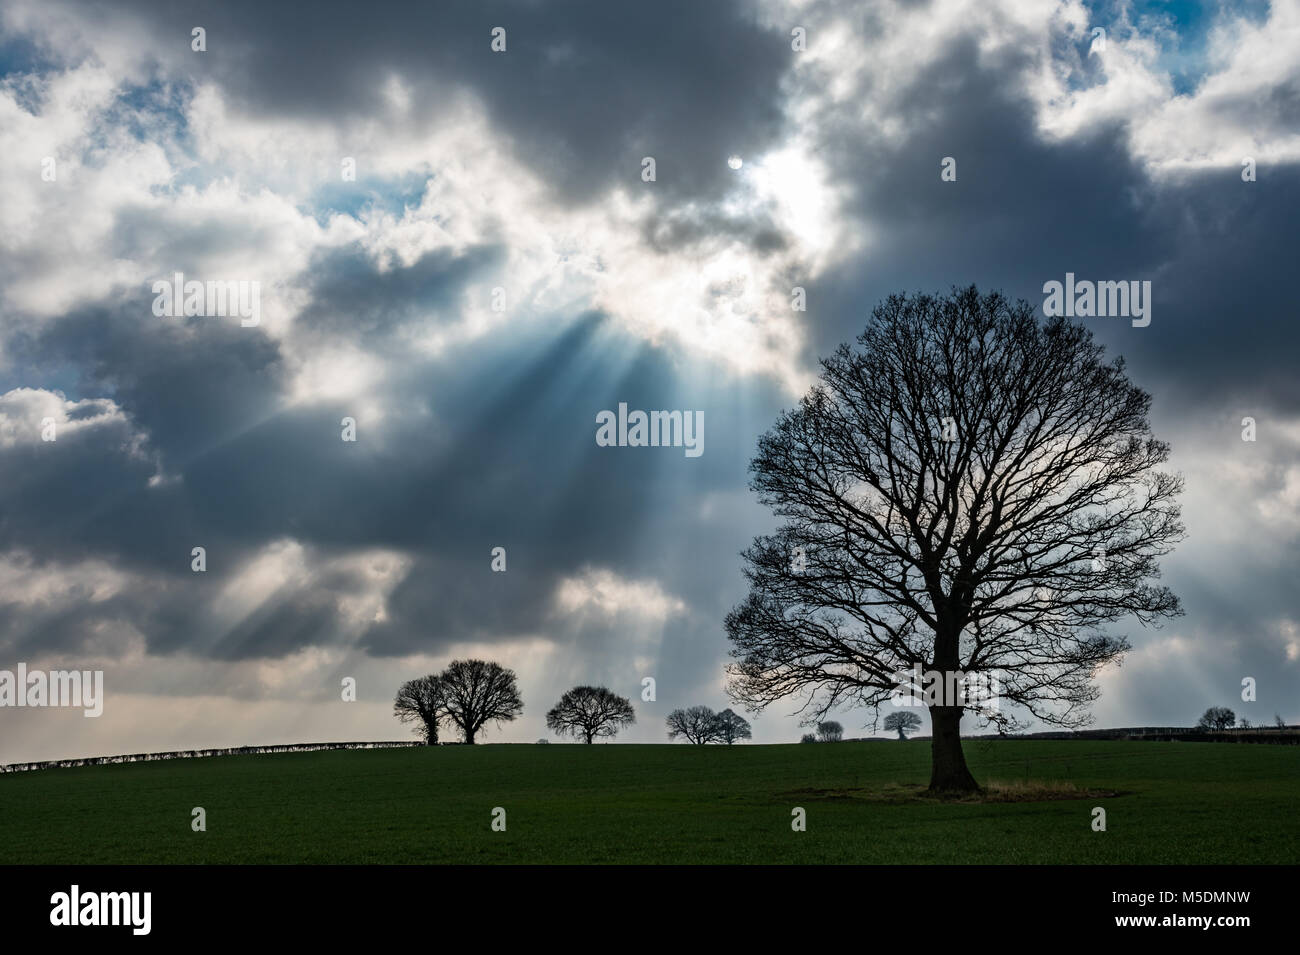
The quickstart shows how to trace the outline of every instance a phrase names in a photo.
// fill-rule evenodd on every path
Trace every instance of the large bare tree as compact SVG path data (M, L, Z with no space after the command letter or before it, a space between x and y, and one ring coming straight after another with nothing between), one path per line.
M784 522L775 534L758 537L744 555L751 593L727 618L732 696L755 711L791 694L804 698L798 712L820 717L841 706L877 707L896 692L900 671L996 676L998 707L971 707L950 693L932 705L932 790L977 790L961 748L960 721L966 708L1006 729L1015 710L1060 725L1084 725L1097 671L1129 649L1127 639L1108 626L1130 615L1143 624L1180 612L1176 596L1151 582L1159 576L1158 560L1182 535L1176 498L1182 478L1161 471L1169 446L1154 439L1147 419L1151 397L1128 380L1122 359L1108 362L1089 330L1060 318L1039 323L1031 306L970 288L944 296L892 296L877 307L856 348L844 345L822 363L821 381L760 439L750 485Z
M514 672L493 662L471 659L454 661L439 675L446 697L447 716L462 730L465 743L473 744L480 729L488 722L512 721L522 713L523 707Z
M423 737L428 745L437 745L439 724L447 715L446 697L442 683L438 676L431 674L402 683L394 700L394 715L403 723L415 723L414 731Z
M635 713L629 700L603 687L580 686L567 691L556 705L546 714L547 727L559 735L567 733L575 737L582 737L585 743L591 744L597 736L612 737L621 729L635 723Z

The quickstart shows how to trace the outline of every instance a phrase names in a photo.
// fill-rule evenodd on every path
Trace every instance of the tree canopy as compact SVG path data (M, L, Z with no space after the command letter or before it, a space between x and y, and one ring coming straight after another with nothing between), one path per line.
M439 724L447 715L446 694L440 678L436 675L431 674L402 683L394 702L394 715L403 723L415 723L414 731L423 737L428 745L437 745Z
M559 735L568 734L579 737L589 744L597 737L612 737L621 729L635 723L635 713L629 700L614 693L604 687L579 686L567 691L546 716L547 727Z
M750 595L726 617L732 655L730 693L753 711L792 695L803 699L799 711L817 718L842 705L877 707L896 689L901 671L997 676L997 706L975 706L951 693L932 706L932 789L977 789L960 749L960 720L967 709L1006 729L1017 710L1065 726L1086 724L1097 670L1120 657L1130 644L1110 626L1128 616L1145 625L1180 611L1176 596L1155 583L1159 560L1183 534L1176 499L1183 480L1161 470L1170 448L1153 437L1148 420L1151 397L1127 379L1122 359L1108 361L1088 329L1060 317L1039 323L1032 306L970 287L944 296L892 296L878 306L855 348L844 344L821 362L822 375L815 387L762 437L751 467L751 488L784 522L774 534L759 536L743 554Z
M489 722L497 723L514 720L522 713L523 706L514 672L496 663L474 659L453 661L440 676L446 697L446 708L449 719L461 730L466 744L473 744L479 731Z
M666 719L669 740L684 738L693 744L704 744L720 739L720 728L715 712L707 706L699 705L683 709L673 710Z

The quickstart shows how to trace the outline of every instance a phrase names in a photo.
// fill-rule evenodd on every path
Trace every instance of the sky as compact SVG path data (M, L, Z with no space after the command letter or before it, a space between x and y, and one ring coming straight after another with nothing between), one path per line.
M976 285L1042 306L1044 283L1066 278L1152 282L1151 323L1081 318L1153 398L1152 424L1184 478L1185 540L1161 565L1186 614L1156 629L1126 628L1133 651L1099 678L1096 726L1191 725L1208 705L1226 705L1256 722L1300 721L1300 392L1295 271L1300 173L1300 3L1001 0L365 3L6 1L0 25L0 668L103 670L105 710L0 708L0 762L260 743L411 738L391 714L396 686L468 655L497 661L518 673L524 716L485 733L484 742L529 742L547 735L543 715L574 684L604 685L634 700L638 722L619 741L662 742L671 708L727 705L723 617L746 595L739 551L777 524L747 487L756 439L816 381L818 358L857 336L884 296ZM704 450L599 446L595 416L620 405L700 414ZM154 282L185 279L258 283L258 314L159 315ZM802 733L795 699L752 717L755 743L796 741ZM847 737L881 735L870 712L841 713ZM1243 678L1257 680L1257 701L1241 702Z

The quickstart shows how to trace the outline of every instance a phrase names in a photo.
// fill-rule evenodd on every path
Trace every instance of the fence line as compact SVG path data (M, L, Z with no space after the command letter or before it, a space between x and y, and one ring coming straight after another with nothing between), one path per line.
M344 742L277 744L173 751L0 764L0 773L20 772L54 768L65 768L174 759L251 754L418 747L428 745L418 741L358 741ZM982 738L1058 740L1067 739L1148 739L1170 741L1222 741L1300 744L1300 726L1238 728L1216 731L1206 731L1191 727L1143 727L1074 731L1053 731L1028 734L990 735ZM455 742L437 745L460 745Z
M401 748L427 745L418 741L360 741L348 742L308 743L229 747L65 759L33 762L23 762L0 765L0 773L19 772L53 768L69 768L85 766L190 758L233 755L363 749Z
M1284 727L1237 727L1221 730L1209 730L1196 727L1138 727L1072 731L1053 731L1024 734L1011 734L994 738L1038 740L1091 739L1097 740L1130 739L1164 741L1268 743L1273 744L1300 744L1300 727L1288 725Z

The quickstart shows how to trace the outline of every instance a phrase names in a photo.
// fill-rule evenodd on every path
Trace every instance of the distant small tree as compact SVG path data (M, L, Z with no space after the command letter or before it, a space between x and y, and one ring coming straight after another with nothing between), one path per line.
M1287 725L1285 721L1280 714L1275 714L1274 718L1276 727L1280 729L1285 729Z
M549 744L549 740L545 738L539 738L537 741L538 744Z
M1252 722L1247 718L1243 718L1239 722L1239 726L1244 729L1248 729L1252 728Z
M415 723L413 731L424 738L426 745L437 745L439 723L448 715L446 692L439 676L430 674L404 683L400 686L394 701L394 715L403 723Z
M886 716L882 727L887 731L897 731L899 740L906 740L907 733L920 728L923 724L922 720L914 713L907 711L899 711Z
M1208 730L1222 730L1232 727L1235 723L1235 714L1227 707L1210 707L1205 711L1197 725L1197 729Z
M583 739L585 743L591 744L596 736L612 737L621 729L635 723L635 713L629 700L612 692L604 687L579 686L567 691L556 705L546 714L547 727L558 735L569 734Z
M729 708L717 713L718 734L721 741L730 745L740 739L752 739L752 730L748 721Z
M806 733L800 738L800 743L804 744L811 743L817 743L818 741L817 736L811 733Z
M487 722L501 722L514 720L523 712L523 706L514 672L493 662L471 659L453 661L439 677L446 693L448 717L462 730L466 744L474 744L476 735Z
M817 727L817 735L822 742L836 742L842 740L843 729L841 723L834 721L820 722Z
M674 740L682 736L693 744L704 744L719 739L719 728L716 714L709 707L700 705L672 711L666 719L669 740Z

